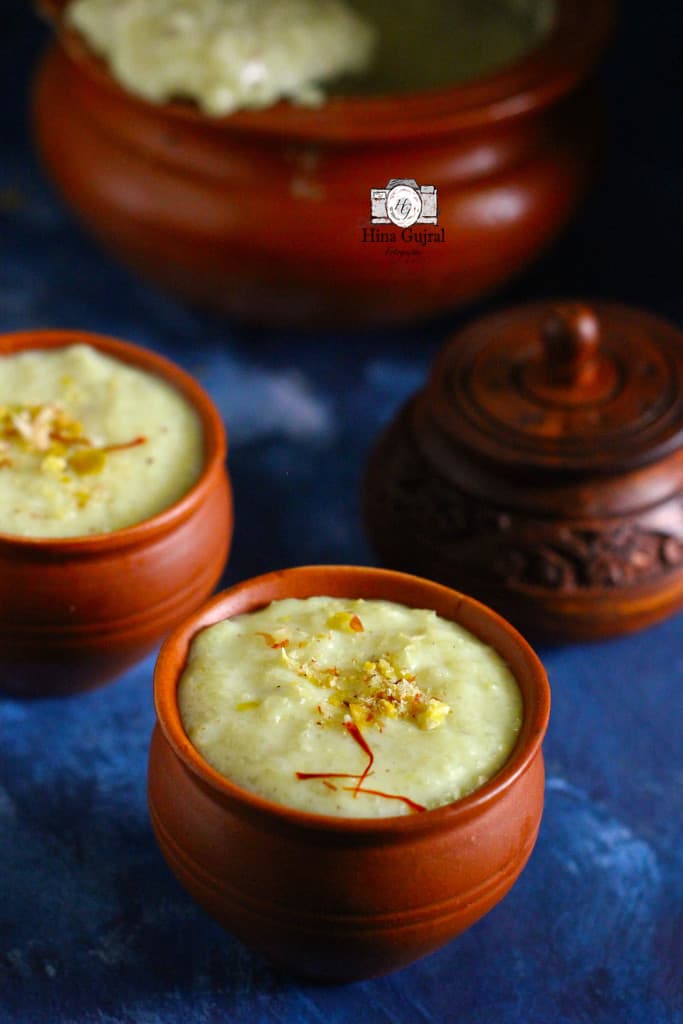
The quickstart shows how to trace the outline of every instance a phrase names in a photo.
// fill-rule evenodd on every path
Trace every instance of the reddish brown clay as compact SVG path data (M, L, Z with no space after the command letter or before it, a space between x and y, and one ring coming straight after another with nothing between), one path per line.
M280 964L296 972L327 980L352 980L395 970L441 946L476 921L504 896L522 870L533 848L542 814L544 773L541 746L549 715L549 690L543 666L526 642L498 614L469 598L427 580L372 568L323 566L293 569L252 579L219 595L175 631L164 644L155 671L155 698L158 721L152 740L149 765L149 804L154 831L170 867L193 897L227 929ZM381 598L432 610L461 624L501 653L516 676L524 697L524 723L514 751L501 771L477 792L451 805L423 813L387 819L351 819L312 815L274 804L241 789L209 767L188 740L180 721L176 692L192 638L202 628L233 615L254 610L275 599L318 595Z
M231 491L225 467L226 441L221 417L206 393L187 373L157 354L121 341L85 332L52 330L23 332L0 336L0 355L30 349L46 349L82 342L168 380L195 406L201 418L205 437L205 466L199 481L178 503L143 523L107 534L71 539L28 539L0 533L0 689L21 696L51 696L88 689L112 679L154 647L161 637L202 603L216 586L227 558L233 523Z
M366 520L374 544L387 564L466 588L507 615L521 628L558 639L588 639L626 632L653 623L683 605L683 336L675 327L640 311L611 305L536 304L487 317L457 334L438 357L426 387L408 403L378 443L371 458L365 482Z
M211 120L188 105L154 106L128 95L60 22L61 0L43 0L55 21L57 41L41 67L35 90L35 131L46 168L85 224L114 252L149 278L186 297L252 321L311 325L399 322L456 306L492 288L522 269L563 228L583 194L593 166L600 128L590 74L611 32L613 0L559 0L555 29L538 49L510 69L468 85L412 95L334 98L316 111L282 104L268 110ZM438 188L439 224L446 241L423 245L397 237L395 242L370 241L370 191L400 176Z

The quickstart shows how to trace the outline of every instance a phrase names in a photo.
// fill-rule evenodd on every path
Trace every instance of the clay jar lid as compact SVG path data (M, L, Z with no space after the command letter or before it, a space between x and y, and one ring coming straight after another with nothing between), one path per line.
M643 312L610 304L542 303L503 312L474 323L453 337L437 358L427 384L392 424L373 454L366 483L366 513L371 536L386 562L459 586L500 608L521 627L561 638L595 637L627 631L652 622L683 604L683 334L664 321Z

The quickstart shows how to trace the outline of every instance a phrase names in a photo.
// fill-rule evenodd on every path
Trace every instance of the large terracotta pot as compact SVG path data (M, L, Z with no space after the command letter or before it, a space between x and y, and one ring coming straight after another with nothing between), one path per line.
M476 601L427 580L377 569L327 566L294 569L249 580L219 595L175 631L164 644L155 670L155 699L158 721L153 735L149 764L149 803L152 822L160 847L174 873L192 896L227 929L280 964L299 973L330 980L350 980L384 973L401 967L439 947L475 922L506 894L525 865L535 843L542 812L544 775L541 745L549 714L549 691L545 672L532 650L507 622ZM316 595L389 599L414 607L431 608L468 629L502 654L516 677L524 699L524 720L516 746L503 768L479 790L456 803L423 813L383 819L351 819L310 814L274 804L234 784L211 768L190 743L179 716L176 692L192 638L202 628L233 615L255 610L275 599Z
M35 133L45 166L82 221L114 252L147 277L189 299L253 321L280 324L331 325L400 322L453 307L491 289L519 271L542 250L571 217L591 175L600 130L590 75L611 30L613 0L559 0L555 28L536 50L509 69L471 84L412 95L334 98L315 111L282 104L268 110L212 119L185 104L152 105L125 92L60 21L62 1L48 0L57 38L38 72L34 99ZM438 228L445 240L424 245L403 239L392 223L371 229L370 191L402 176L438 188Z
M195 406L202 420L205 442L205 465L200 479L179 502L141 523L109 533L63 539L34 539L0 533L0 689L21 696L52 696L91 688L112 679L151 650L170 629L198 607L215 588L226 562L233 526L231 490L225 467L226 439L221 417L205 391L183 370L151 351L110 338L83 332L55 330L24 332L0 336L0 356L21 351L54 348L81 342L169 381Z

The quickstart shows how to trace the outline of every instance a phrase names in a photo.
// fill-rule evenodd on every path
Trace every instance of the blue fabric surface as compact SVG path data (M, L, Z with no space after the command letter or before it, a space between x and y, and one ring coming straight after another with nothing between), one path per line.
M408 1024L672 1024L683 1021L683 906L682 751L683 615L635 636L598 644L541 650L553 686L554 708L546 745L547 805L538 844L527 870L507 898L475 927L435 955L394 976L344 987L306 985L270 967L212 924L172 879L153 841L145 801L146 755L153 720L150 658L105 690L57 701L19 702L0 698L0 1023L5 1024L242 1024L310 1024L366 1021ZM359 478L376 431L423 379L430 358L462 315L416 328L374 334L312 336L251 330L191 311L138 282L101 252L77 227L35 163L24 118L28 81L44 32L21 0L4 0L0 47L0 332L33 326L72 326L115 334L164 352L201 379L225 415L231 446L229 463L236 494L236 533L226 583L276 567L309 562L373 562L359 518ZM547 294L596 295L639 304L683 323L680 271L683 195L679 143L675 133L681 16L675 3L645 6L624 4L622 28L604 74L612 127L604 176L571 230L532 272L485 307Z

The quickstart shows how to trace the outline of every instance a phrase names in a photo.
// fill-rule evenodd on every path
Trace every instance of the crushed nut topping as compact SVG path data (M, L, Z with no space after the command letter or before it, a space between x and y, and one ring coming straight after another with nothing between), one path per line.
M71 482L73 477L98 474L105 467L107 454L145 443L146 438L138 437L129 442L103 446L87 436L83 424L68 413L58 401L35 405L20 404L12 405L0 405L0 468L13 467L18 452L41 456L37 466L41 471L66 483Z
M359 616L349 612L341 611L332 615L327 623L328 628L345 632L363 632L364 628Z
M310 642L302 639L294 643L294 638L285 636L285 627L280 628L277 637L269 633L257 632L269 648L279 651L283 664L298 676L329 692L317 706L316 710L322 722L353 721L358 727L372 725L381 730L386 719L401 719L411 721L421 729L429 731L441 726L452 709L448 704L420 688L415 676L402 669L390 653L354 664L352 668L341 671L337 666L321 666L315 657L298 656L293 652L304 651ZM336 612L327 622L329 630L340 630L351 634L365 631L360 618L347 612Z

